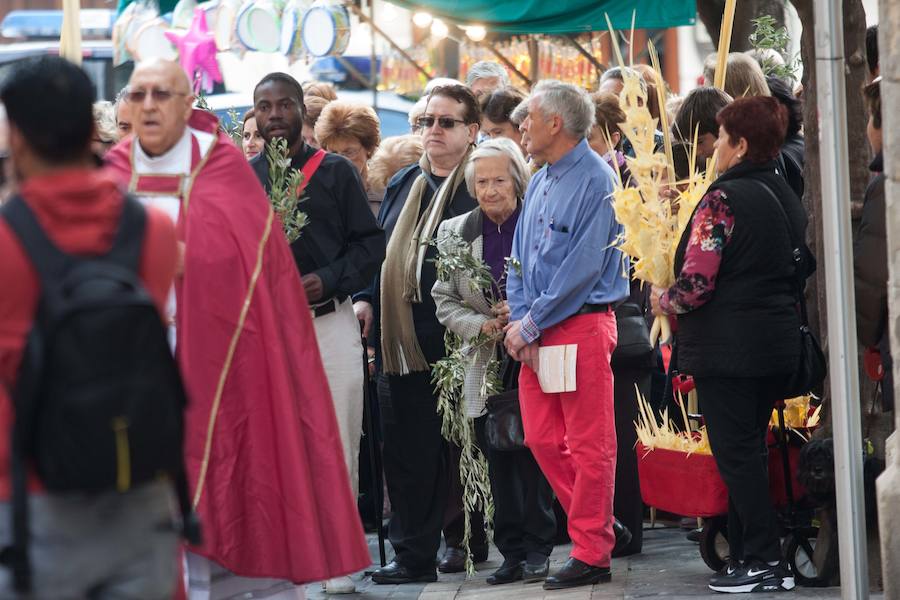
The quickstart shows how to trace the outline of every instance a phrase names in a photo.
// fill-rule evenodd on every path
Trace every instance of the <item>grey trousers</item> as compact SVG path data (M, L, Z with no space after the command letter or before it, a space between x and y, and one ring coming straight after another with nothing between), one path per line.
M74 494L36 494L29 499L30 551L33 587L29 599L46 600L171 600L175 584L179 538L175 526L175 502L170 483L153 481L122 495L114 492L96 495ZM7 546L12 540L11 508L7 501L0 504L0 545ZM0 567L0 600L21 598L13 590L12 575L8 569Z

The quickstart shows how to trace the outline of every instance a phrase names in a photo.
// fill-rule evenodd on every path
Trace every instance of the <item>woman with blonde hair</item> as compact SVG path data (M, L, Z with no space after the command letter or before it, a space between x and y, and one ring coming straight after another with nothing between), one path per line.
M399 135L384 139L368 163L368 174L366 182L370 206L377 216L388 183L395 174L405 167L417 163L425 151L421 136L416 134Z
M112 103L105 101L98 101L93 106L93 112L95 124L95 129L91 146L93 152L98 156L102 158L106 153L119 139L114 109Z
M319 96L304 96L304 105L302 129L302 136L307 145L317 149L322 147L316 137L315 128L317 122L324 109L331 101Z
M301 85L304 94L304 98L311 97L318 97L330 102L338 99L336 91L334 87L331 83L315 81L308 81Z
M750 56L742 52L733 52L728 55L725 81L723 91L735 99L743 97L764 96L771 96L764 74L759 64ZM704 66L704 75L705 85L712 86L715 78L717 55L712 53L706 60Z
M374 110L369 106L340 101L333 101L324 106L315 124L315 138L324 150L347 158L356 168L364 183L367 178L367 163L378 147L380 140L380 122Z

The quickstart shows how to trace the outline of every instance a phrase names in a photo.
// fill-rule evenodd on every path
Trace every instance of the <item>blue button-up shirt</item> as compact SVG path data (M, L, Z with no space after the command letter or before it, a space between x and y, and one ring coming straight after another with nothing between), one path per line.
M507 290L512 320L522 320L522 338L529 343L535 341L543 330L556 324L575 314L585 304L617 303L628 296L627 263L623 265L623 254L614 246L621 227L615 219L611 201L615 175L605 161L590 148L583 138L572 150L555 163L540 170L532 179L526 193L523 210L514 238L512 254L521 264L521 275L511 268L508 275Z

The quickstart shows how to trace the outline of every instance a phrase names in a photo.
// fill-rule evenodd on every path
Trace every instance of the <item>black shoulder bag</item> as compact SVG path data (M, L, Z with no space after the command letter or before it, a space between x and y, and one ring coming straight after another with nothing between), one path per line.
M486 400L487 416L485 426L485 431L487 442L491 449L497 451L510 451L521 450L525 448L524 433L518 394L518 380L521 364L505 353L500 368L500 377L504 392L489 396Z

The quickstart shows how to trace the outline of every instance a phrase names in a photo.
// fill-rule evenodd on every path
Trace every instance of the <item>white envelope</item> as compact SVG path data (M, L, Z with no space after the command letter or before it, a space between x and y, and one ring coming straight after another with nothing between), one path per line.
M569 345L543 346L539 348L539 354L538 377L541 388L544 393L559 393L576 391L576 374L577 344L567 344Z

